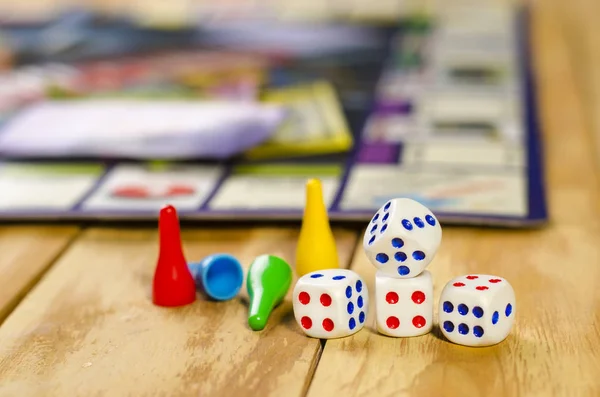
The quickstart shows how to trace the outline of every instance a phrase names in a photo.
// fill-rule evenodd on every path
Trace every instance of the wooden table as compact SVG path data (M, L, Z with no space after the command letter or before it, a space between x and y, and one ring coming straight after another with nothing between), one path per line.
M438 330L423 337L404 339L382 337L369 326L352 337L324 342L304 337L294 320L289 299L274 312L265 331L253 332L246 326L247 296L224 303L201 301L180 309L159 309L151 304L150 287L158 249L156 230L146 229L63 226L0 226L0 368L0 396L368 396L600 396L600 209L596 143L593 131L598 132L600 87L600 29L595 20L600 14L600 7L587 0L548 0L534 4L533 40L545 146L551 224L542 230L522 231L445 227L441 250L430 268L435 278L436 300L443 285L453 276L473 272L499 274L509 279L517 292L518 316L513 332L502 344L487 348L466 348L446 342ZM192 260L221 250L235 255L246 265L258 254L269 253L293 260L298 228L257 228L245 229L185 229L183 235L187 257ZM342 264L362 274L373 293L373 271L357 242L362 231L337 228L335 232Z

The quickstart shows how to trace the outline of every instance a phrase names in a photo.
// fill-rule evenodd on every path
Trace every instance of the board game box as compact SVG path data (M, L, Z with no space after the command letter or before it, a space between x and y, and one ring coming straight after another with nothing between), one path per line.
M167 203L176 206L183 220L298 220L302 218L307 178L320 178L332 221L368 221L375 211L392 197L411 197L430 207L443 223L527 227L541 225L547 221L541 149L533 76L529 58L527 12L493 8L486 14L479 10L477 18L471 18L468 10L458 10L434 19L404 22L386 42L385 58L357 56L347 62L350 66L331 65L330 59L323 54L287 67L274 68L269 73L271 83L260 98L262 102L284 106L291 114L268 141L228 161L129 161L100 159L75 161L16 158L7 154L0 165L0 219L155 220L159 209Z

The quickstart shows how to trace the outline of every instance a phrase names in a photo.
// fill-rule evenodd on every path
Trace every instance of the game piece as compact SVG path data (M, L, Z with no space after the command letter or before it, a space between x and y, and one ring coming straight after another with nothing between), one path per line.
M244 276L243 269L239 261L233 256L226 254L213 254L196 263L189 264L189 267L198 288L211 298L220 301L232 299L237 295L242 285Z
M377 211L371 220L364 234L363 245L364 250L371 263L388 276L398 278L409 278L417 276L425 269L434 257L441 242L442 231L438 220L428 208L414 200L406 198L397 198L389 201Z
M451 342L467 346L487 346L497 344L507 337L514 322L516 306L514 289L504 278L492 275L474 274L455 278L446 284L441 294L439 305L439 323L444 336Z
M385 335L396 337L409 337L427 334L431 331L433 324L433 283L431 273L426 270L415 277L406 279L393 278L379 270L376 275L376 322L378 331Z
M161 209L159 217L159 238L160 242L158 263L157 264L153 281L153 302L155 305L168 307L180 306L189 304L195 301L196 297L196 292L194 280L189 270L183 253L181 240L179 223L176 209L170 205Z
M339 268L339 263L335 240L330 226L326 207L323 200L321 181L318 179L310 179L306 184L306 204L299 238L296 250L296 273L301 276L314 271L325 269L332 269Z
M247 288L250 302L248 322L250 327L256 331L264 329L268 319L273 309L282 302L290 287L293 276L291 268L287 262L280 258L272 255L263 255L256 258L252 263L248 271L247 284Z
M369 296L367 287L362 278L354 272L346 269L326 269L307 274L300 278L296 284L293 294L293 309L296 320L304 332L309 336L315 338L327 339L343 337L351 335L362 329L365 323L369 304Z

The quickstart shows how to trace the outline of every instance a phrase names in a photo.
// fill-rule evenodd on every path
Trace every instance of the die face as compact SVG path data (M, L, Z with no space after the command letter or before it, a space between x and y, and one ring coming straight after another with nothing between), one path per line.
M401 278L412 278L419 274L427 267L434 257L440 245L442 233L438 220L431 211L421 204L413 200L405 198L398 198L390 201L380 208L369 223L363 239L363 248L371 263L390 277Z
M351 270L343 269L327 269L323 270L315 271L302 276L298 281L298 283L304 283L312 285L316 285L336 288L344 282L352 281L355 282L360 280L360 276Z
M378 271L376 275L376 322L378 331L385 335L396 337L411 337L425 334L431 331L433 324L433 283L430 271L424 271L416 277L407 279L390 278L386 273Z
M298 280L293 292L293 308L295 317L302 330L310 337L328 339L348 336L357 332L364 327L369 305L367 288L362 278L352 271L343 269L327 269L306 274Z
M503 278L490 275L475 274L456 278L447 283L441 294L439 306L439 322L441 330L448 340L458 344L469 346L487 346L497 344L507 337L514 323L516 305L515 294L511 285Z

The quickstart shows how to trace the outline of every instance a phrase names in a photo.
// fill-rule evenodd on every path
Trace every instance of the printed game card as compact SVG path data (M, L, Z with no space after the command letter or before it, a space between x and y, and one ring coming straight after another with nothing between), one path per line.
M409 166L376 164L369 165L363 164L353 168L340 206L346 210L362 210L378 208L392 198L401 197L408 197L420 202L434 211L467 215L484 214L488 215L520 217L527 215L527 182L522 168L499 170L488 170L471 167L413 167Z
M46 211L58 211L65 212L73 208L96 183L104 171L104 167L98 165L78 164L42 163L33 164L19 163L2 163L0 167L0 212L21 211L35 212Z
M265 143L247 152L246 157L250 159L256 159L341 152L348 150L352 145L353 139L348 127L336 93L333 87L328 82L317 82L310 84L300 85L269 91L264 98L264 102L277 105L284 106L290 113L283 124L273 136Z
M338 189L342 168L334 165L270 164L263 165L248 165L236 167L210 202L209 207L215 210L303 210L305 203L305 185L308 178L321 178L325 206L330 206Z
M198 210L214 189L223 173L223 168L216 166L189 166L164 164L159 166L147 165L119 165L109 171L99 187L93 193L81 206L84 211L109 211L146 212L157 211L166 204L171 204L182 211L191 211Z
M67 156L98 158L112 157L144 159L226 158L255 146L271 137L285 117L285 109L266 104L176 100L146 101L103 99L70 101L47 101L31 106L11 119L0 134L0 150L6 154L22 156L56 157Z

